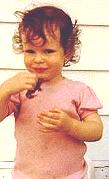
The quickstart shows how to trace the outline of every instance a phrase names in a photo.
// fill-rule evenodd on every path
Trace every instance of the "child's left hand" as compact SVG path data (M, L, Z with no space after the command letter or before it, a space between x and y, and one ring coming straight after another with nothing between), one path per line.
M69 127L72 120L71 119L70 115L67 114L67 113L60 109L55 108L47 112L43 112L39 114L38 115L38 119L39 119L38 123L41 125L42 125L41 131L45 132L56 131L65 131L65 132L69 131Z

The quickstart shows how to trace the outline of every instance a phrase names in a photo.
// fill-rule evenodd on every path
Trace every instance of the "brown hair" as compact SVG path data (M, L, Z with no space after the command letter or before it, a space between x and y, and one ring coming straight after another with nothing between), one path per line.
M44 27L46 27L48 33L49 31L50 35L54 35L53 33L53 29L54 25L60 29L60 42L64 50L64 52L68 54L68 60L66 61L74 62L78 62L79 58L78 53L79 48L81 43L79 39L80 31L77 24L77 23L76 19L74 24L73 24L71 19L68 14L66 14L63 10L53 6L43 6L41 7L37 7L31 10L28 10L24 12L16 11L15 14L16 15L20 16L21 20L18 24L18 29L15 33L13 37L13 47L16 52L23 52L23 48L22 43L21 34L24 33L26 34L26 38L27 42L32 43L32 40L37 37L41 37L44 41L45 43L46 39L46 36L44 32ZM67 64L63 65L66 66Z

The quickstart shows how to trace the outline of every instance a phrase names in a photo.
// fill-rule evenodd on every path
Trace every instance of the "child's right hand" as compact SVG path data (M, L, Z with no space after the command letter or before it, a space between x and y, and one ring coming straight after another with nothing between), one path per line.
M7 95L9 95L17 93L24 90L30 90L34 89L34 88L36 84L37 79L38 81L36 74L34 73L29 72L25 71L27 72L21 72L10 78L4 82L1 86L1 87Z

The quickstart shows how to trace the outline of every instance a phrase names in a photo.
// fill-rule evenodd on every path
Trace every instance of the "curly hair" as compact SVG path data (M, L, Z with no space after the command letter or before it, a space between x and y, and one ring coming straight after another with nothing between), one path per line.
M14 51L18 53L23 52L22 38L21 37L22 33L25 33L26 35L26 41L30 43L32 43L32 40L38 38L42 38L44 43L47 41L46 36L44 32L44 28L45 26L50 35L56 35L53 33L53 29L54 25L59 28L60 32L60 42L63 48L65 53L67 52L68 56L67 62L63 65L65 66L69 66L69 62L77 63L79 60L79 51L81 43L80 38L79 40L80 30L78 24L77 26L77 21L76 19L74 24L73 24L71 19L68 14L66 14L63 10L53 6L40 6L42 7L38 7L31 9L33 10L26 10L25 12L17 11L16 10L15 15L19 16L21 20L18 22L18 26L17 31L15 31L13 38L13 47Z

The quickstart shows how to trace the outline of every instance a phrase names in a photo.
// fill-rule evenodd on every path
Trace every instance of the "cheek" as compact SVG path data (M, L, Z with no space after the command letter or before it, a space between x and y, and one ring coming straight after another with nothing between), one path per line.
M63 67L63 63L59 62L61 63L58 62L56 64L55 62L52 66L52 73L55 72L53 73L57 73L61 72Z
M55 57L50 60L49 59L51 66L53 66L57 68L62 68L64 64L65 58L63 54L57 54Z
M56 58L59 59L55 62L54 66L58 69L62 69L64 64L64 59L62 58Z
M24 63L27 68L29 68L31 66L32 62L33 61L29 58L31 57L24 57Z

